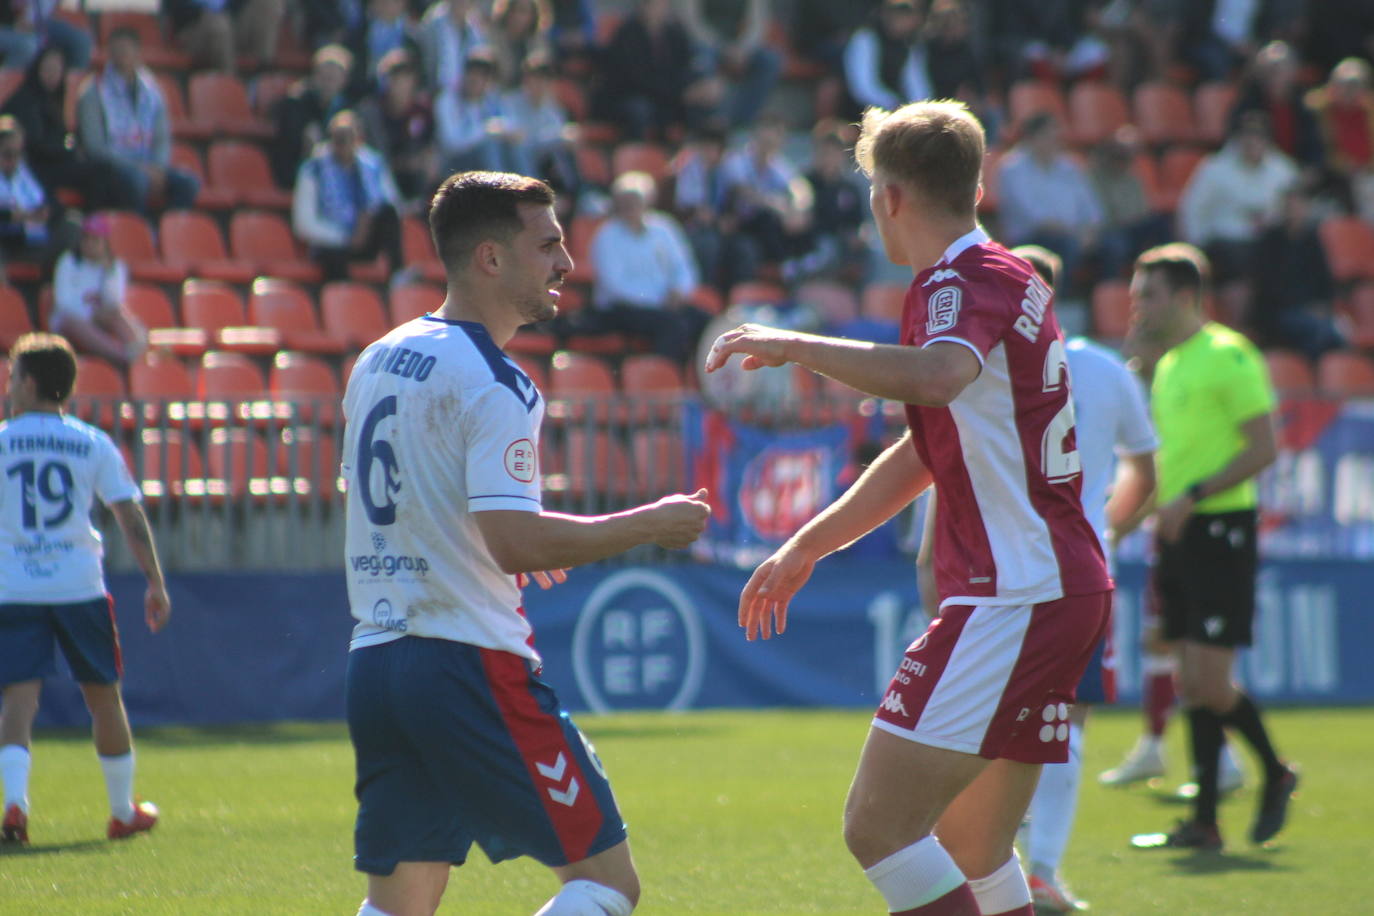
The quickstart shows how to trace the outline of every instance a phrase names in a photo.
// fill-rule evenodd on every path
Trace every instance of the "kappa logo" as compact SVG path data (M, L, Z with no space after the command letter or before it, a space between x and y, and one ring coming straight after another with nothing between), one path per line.
M910 718L910 714L905 707L903 700L900 694L895 691L889 691L884 697L880 705L880 709L906 718Z
M962 282L965 280L955 269L937 269L926 282L922 284L923 288L930 285L952 279L956 279Z
M536 769L541 775L556 785L546 787L549 796L554 802L569 807L574 805L580 791L580 784L575 776L569 776L566 789L557 788L563 784L564 775L567 770L567 758L561 751L552 765L536 762Z
M945 286L933 292L928 299L928 315L926 329L928 334L932 335L952 329L956 324L961 304L962 292L960 288L953 286Z
M1069 735L1069 705L1063 702L1047 704L1042 711L1042 718L1045 723L1040 729L1039 738L1042 742L1048 743L1054 741L1062 742L1067 740Z

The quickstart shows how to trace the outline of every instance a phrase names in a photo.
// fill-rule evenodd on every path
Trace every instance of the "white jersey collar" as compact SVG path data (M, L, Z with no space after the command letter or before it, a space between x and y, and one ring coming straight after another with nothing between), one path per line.
M988 233L979 225L975 225L974 229L955 240L945 251L941 259L937 264L947 264L952 262L967 249L973 246L987 243L990 239Z

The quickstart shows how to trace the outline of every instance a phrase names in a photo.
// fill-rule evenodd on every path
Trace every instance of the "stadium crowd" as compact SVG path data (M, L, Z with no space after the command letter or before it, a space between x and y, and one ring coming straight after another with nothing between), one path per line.
M223 325L278 325L280 347L321 356L336 380L343 360L391 323L435 305L442 275L422 221L431 191L454 169L510 170L544 176L560 192L559 211L576 265L556 320L518 334L511 350L540 363L563 348L611 360L645 352L667 357L682 374L710 317L733 303L780 306L794 324L874 340L895 340L902 285L876 250L863 177L853 166L854 119L864 107L924 97L964 98L990 130L981 217L1007 244L1044 244L1066 262L1059 307L1067 326L1119 343L1130 324L1126 274L1140 250L1175 238L1201 245L1217 268L1214 314L1266 346L1280 388L1345 395L1374 389L1374 125L1374 4L1260 0L1045 0L865 0L841 4L812 0L304 0L163 0L159 12L84 12L53 0L1 2L0 244L6 264L1 345L31 327L81 326L77 347L116 366L120 395L165 396L139 387L141 361L208 356L230 347L193 301L209 282L233 304ZM66 291L92 230L108 241L110 279L79 302ZM296 285L298 309L288 320L262 304L263 277Z

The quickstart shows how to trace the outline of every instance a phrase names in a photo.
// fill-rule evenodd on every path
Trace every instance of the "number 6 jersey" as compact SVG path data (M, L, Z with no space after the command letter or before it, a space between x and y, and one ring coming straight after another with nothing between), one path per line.
M907 405L906 411L916 450L933 475L941 499L936 524L934 561L941 605L1026 605L1105 591L1111 587L1098 537L1085 517L1080 501L1081 471L1076 445L1065 344L1052 307L1052 292L1027 263L994 243L980 227L955 241L935 265L917 275L905 300L901 342L922 348L943 340L970 348L982 364L981 374L944 408Z
M544 402L528 377L502 353L482 325L424 316L396 328L363 351L348 381L344 404L347 419L342 468L347 484L345 571L352 614L356 619L352 649L412 636L449 639L537 659L514 576L502 571L488 550L472 513L489 510L541 511L537 447Z
M106 593L102 567L103 548L101 535L90 520L95 499L107 504L140 498L140 493L119 450L105 433L75 418L48 412L28 412L0 424L0 466L5 474L0 489L0 548L4 559L0 566L0 603L63 604L99 599Z

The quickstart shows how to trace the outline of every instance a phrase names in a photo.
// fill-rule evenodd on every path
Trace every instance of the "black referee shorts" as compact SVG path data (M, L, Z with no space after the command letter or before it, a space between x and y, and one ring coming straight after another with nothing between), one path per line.
M1254 509L1231 512L1192 515L1178 541L1171 544L1159 543L1153 584L1161 618L1164 638L1171 640L1183 639L1219 647L1238 647L1251 645L1258 561L1257 540L1257 513Z

